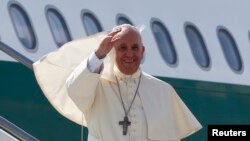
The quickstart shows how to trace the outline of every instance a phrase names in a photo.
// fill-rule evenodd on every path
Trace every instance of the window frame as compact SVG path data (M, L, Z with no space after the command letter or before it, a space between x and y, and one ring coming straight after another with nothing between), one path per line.
M45 8L45 14L49 28L51 33L53 37L53 39L58 48L60 47L64 44L72 40L73 40L73 39L71 35L71 31L70 31L66 20L65 19L65 18L59 9L51 5L47 5ZM56 14L57 18L59 18L59 20L64 22L62 23L63 22L59 23L62 24L65 28L66 26L66 31L64 27L64 32L68 33L66 34L65 35L65 36L68 40L64 43L59 43L57 40L57 38L54 33L51 24L50 25L49 15L48 15L50 10L51 10L56 13L53 14ZM58 16L59 14L59 17Z
M29 15L27 12L27 10L21 5L22 4L16 1L10 1L8 4L8 10L10 18L12 22L12 24L14 28L15 33L22 46L26 51L34 53L38 50L38 42L37 37L33 24ZM20 10L18 10L21 14L26 22L29 22L27 23L29 27L26 28L29 28L30 34L31 37L33 41L31 41L33 45L31 46L33 47L27 47L24 42L25 41L22 41L19 35L19 32L17 28L14 20L12 16L11 6L12 8L12 6L16 7Z
M186 37L187 43L188 41L189 48L191 51L193 58L198 66L203 70L207 70L206 71L210 70L212 66L212 62L211 59L210 54L205 41L201 33L201 32L196 25L190 22L185 22L184 25L184 32ZM204 65L203 67L202 62L199 62L199 58L194 51L195 49L196 48L192 46L190 39L188 35L187 28L190 27L191 27L198 38L198 40L202 46L200 46L203 51L202 55L203 54L206 56L202 56L206 59L206 65Z
M221 49L223 53L224 58L228 65L230 69L234 72L239 74L243 72L244 70L244 63L241 56L239 49L239 47L238 47L236 42L235 39L232 34L226 27L220 25L218 26L217 27L216 32L218 41ZM219 35L220 30L226 31L225 32L229 38L229 41L230 39L232 44L233 42L234 50L234 55L236 52L236 56L238 56L238 60L236 60L240 62L240 69L238 70L235 69L231 66L227 56L224 49L225 49L224 46L223 46L220 38Z
M161 57L168 66L173 67L177 67L177 66L179 63L179 59L175 44L174 43L171 35L169 31L166 26L160 19L153 17L152 19L151 17L150 25L151 31L153 35L159 52ZM167 54L162 52L164 52L163 50L165 50L166 53L166 50L167 50L169 49L164 49L165 48L167 47L165 45L164 48L162 48L162 44L161 46L157 39L153 30L153 25L156 21L159 27L159 23L161 27L159 28L163 28L164 32L163 30L165 37L163 37L168 39L166 39L168 43L171 47L170 46L171 53L173 57L174 55L173 62L172 64L170 59L170 62L169 59L166 57L164 56Z
M121 25L121 24L119 24L119 20L120 18L123 18L128 21L128 23L125 23L126 24L134 25L133 22L130 20L130 18L127 16L125 14L119 13L116 15L116 25ZM124 24L124 23L123 24Z
M104 30L104 29L100 21L96 15L91 11L87 9L83 9L81 12L81 19L85 32L87 36L90 36L99 32L105 31ZM89 33L87 25L84 24L84 15L87 14L91 15L91 17L95 18L94 19L95 26L97 22L97 26L98 32L93 33ZM92 18L91 19L93 20Z

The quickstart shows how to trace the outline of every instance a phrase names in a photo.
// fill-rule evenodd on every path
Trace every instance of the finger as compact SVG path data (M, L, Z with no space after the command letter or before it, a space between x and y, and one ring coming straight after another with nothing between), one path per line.
M110 48L111 44L112 37L110 36L109 36L105 37L105 38L102 42L100 46L103 48L107 48L106 49Z
M108 43L111 42L112 38L112 36L106 36L103 40L104 43Z
M122 28L116 28L112 30L107 36L113 36L122 30L120 29Z
M113 37L110 42L113 43L114 43L120 40L121 39L117 37Z

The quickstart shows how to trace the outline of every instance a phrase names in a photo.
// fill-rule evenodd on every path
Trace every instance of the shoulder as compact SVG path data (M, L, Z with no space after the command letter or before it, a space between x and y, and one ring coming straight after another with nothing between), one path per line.
M142 84L144 85L143 89L144 87L144 93L153 93L156 97L156 95L161 98L165 99L165 98L170 96L170 98L173 94L177 93L176 92L172 85L166 82L155 77L144 72L142 74Z
M172 88L172 86L168 83L153 76L144 72L142 72L142 74L143 78L146 83L151 83L151 85L155 85L163 87L167 87Z

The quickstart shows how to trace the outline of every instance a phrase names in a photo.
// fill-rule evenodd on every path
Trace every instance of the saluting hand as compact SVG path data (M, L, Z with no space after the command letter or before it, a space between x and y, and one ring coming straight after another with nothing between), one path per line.
M105 57L111 50L113 46L113 43L119 39L117 38L113 38L117 33L121 31L121 28L116 28L114 29L102 39L102 41L99 47L96 51L95 53L98 58L101 59Z

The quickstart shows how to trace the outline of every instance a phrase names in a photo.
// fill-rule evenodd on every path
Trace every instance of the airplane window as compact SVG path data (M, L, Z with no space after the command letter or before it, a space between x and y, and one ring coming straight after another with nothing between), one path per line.
M57 10L51 8L47 10L47 19L51 30L55 41L56 43L59 47L63 45L63 44L72 40L71 36L70 35L69 31L65 22L65 21L62 16Z
M17 36L21 42L24 46L25 47L29 49L35 49L36 45L36 40L34 31L30 21L27 14L26 13L19 5L15 4L12 4L11 3L9 13L10 11L10 16L12 20L15 30L17 34Z
M95 16L89 12L85 12L82 17L82 21L86 32L88 36L103 31L103 30L100 24Z
M238 52L237 46L233 38L228 31L224 28L219 28L217 33L223 52L225 57L229 65L233 70L237 71L241 71L242 69L242 62L239 51Z
M169 64L176 64L177 60L177 57L174 45L172 41L171 37L169 33L165 27L160 21L156 20L153 19L151 23L151 29L152 31L158 46L159 51L165 62Z
M117 18L118 16L117 21L117 25L126 24L128 24L133 25L133 24L126 16L122 14L118 14Z
M207 49L203 39L200 33L197 29L197 28L192 25L189 24L185 26L185 30L186 36L190 45L192 52L193 55L196 61L201 67L208 68L210 64L210 61Z

